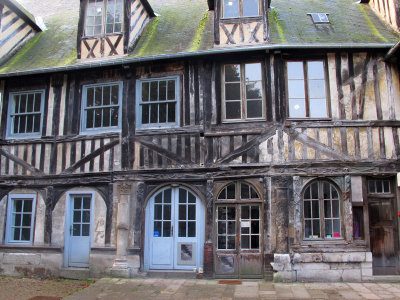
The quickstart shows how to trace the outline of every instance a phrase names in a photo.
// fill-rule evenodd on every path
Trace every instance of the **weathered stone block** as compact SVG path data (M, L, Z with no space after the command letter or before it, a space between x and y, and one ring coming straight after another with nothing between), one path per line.
M365 253L366 259L365 257L365 262L369 262L372 263L372 252L367 252Z
M49 269L52 273L57 272L58 274L59 269L62 268L63 258L61 253L47 253L43 255L42 254L40 264L47 269Z
M322 273L321 270L298 270L297 273L297 280L300 281L308 281L329 282L336 282L341 281L342 275L342 271L340 270L324 270Z
M345 263L329 263L330 269L335 270L359 269L361 268L360 265L360 263L347 262Z
M293 265L293 269L295 270L308 271L312 272L316 271L329 270L330 268L329 264L323 263L301 263Z
M39 254L19 253L4 253L3 262L3 264L24 265L40 265L41 255Z
M318 262L322 262L322 254L320 253L295 253L293 259L293 263L307 263Z
M293 282L297 281L296 274L296 272L290 271L279 271L281 272L274 273L273 276L273 281L276 282Z
M290 255L288 254L274 254L274 262L272 263L271 264L273 268L273 270L277 271L290 270L292 269Z
M367 277L372 277L373 275L372 263L368 262L364 263L361 263L361 272L362 278Z
M358 267L358 269L347 269L343 270L342 279L344 281L361 281L361 271Z
M131 275L137 275L140 267L140 259L139 255L131 255L127 257L128 261L128 265L130 269L131 267Z
M324 262L364 262L365 260L365 252L357 252L345 253L341 252L339 253L322 253L322 257Z
M93 252L90 256L90 276L94 278L99 278L105 275L110 275L110 270L113 265L115 257L115 255L111 254L93 254Z

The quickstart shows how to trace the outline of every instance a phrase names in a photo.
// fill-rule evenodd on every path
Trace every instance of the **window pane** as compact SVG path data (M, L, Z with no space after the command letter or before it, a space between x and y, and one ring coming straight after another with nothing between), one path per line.
M261 99L262 97L262 85L261 81L254 81L252 82L246 82L246 99Z
M320 229L319 220L314 220L313 223L313 237L315 238L319 238L320 236Z
M187 203L187 191L184 189L179 189L179 203Z
M168 100L176 100L175 93L175 80L169 80L168 83Z
M93 128L94 126L94 110L91 109L86 111L87 116L86 121L86 128Z
M149 99L149 93L150 83L148 82L142 82L142 101L148 101Z
M227 247L227 249L235 249L235 237L233 236L228 236Z
M196 197L190 192L188 192L188 203L196 203Z
M305 100L303 99L289 99L289 116L292 117L304 117L306 116L305 105Z
M188 220L195 220L196 218L196 206L194 205L189 205L188 208Z
M111 98L111 104L116 105L120 104L119 103L119 87L118 85L114 85L112 86L111 95L112 95Z
M218 239L218 249L226 249L226 236L219 236Z
M249 186L246 184L241 184L241 199L249 199L250 197L249 190Z
M312 199L317 199L319 198L318 193L318 182L314 182L311 186L311 191L312 191L311 193Z
M159 105L159 123L165 123L167 120L167 105L166 103L162 103L160 104Z
M171 203L171 189L168 189L164 191L164 203Z
M150 83L150 100L153 101L157 101L158 99L158 81L154 81Z
M171 220L171 205L167 204L165 204L164 207L164 211L163 220Z
M28 95L27 106L27 112L33 112L34 100L34 94L30 94Z
M340 215L339 210L340 212L339 205L339 201L337 200L332 200L332 213L334 218L336 218L340 217Z
M243 16L257 16L259 15L258 6L258 0L242 0L243 6Z
M308 85L309 97L312 98L325 98L325 82L322 78L322 80L313 79L315 80L310 80L308 81Z
M176 104L174 103L169 103L168 106L168 122L175 122L175 112Z
M25 133L26 131L26 115L24 116L20 116L19 123L19 133Z
M223 17L226 18L235 17L239 17L239 0L224 0L224 12Z
M195 237L196 235L196 223L194 222L188 222L188 230L187 228L188 233L187 236L190 237Z
M250 214L249 207L250 206L242 206L241 211L241 218L244 219L249 219Z
M41 115L39 114L40 115L35 115L34 118L34 132L39 133L40 131L40 125L41 119Z
M82 224L82 236L89 236L90 228L90 224Z
M329 200L325 200L324 203L324 214L325 218L329 218L333 217L331 215L331 201Z
M251 233L254 234L259 234L259 221L252 221L251 224Z
M21 232L21 241L29 241L30 239L30 228L23 228Z
M13 129L13 133L18 133L19 131L19 122L20 118L19 116L15 116L14 119Z
M326 103L326 99L324 98L322 99L310 99L310 117L315 118L319 118L326 117L328 116L327 112Z
M240 81L240 65L225 65L225 82L236 82Z
M321 61L311 61L313 62L308 62L308 78L311 79L323 79L324 77L324 71L323 62Z
M21 113L26 112L26 108L27 96L28 95L24 94L22 96L21 94L20 101L19 112Z
M219 207L218 210L218 220L226 220L227 218L227 208L225 207Z
M226 83L225 86L225 100L239 100L241 99L240 90L240 83Z
M149 110L150 106L148 105L142 105L142 122L143 124L147 124L149 123L149 119L150 115L149 114Z
M167 86L166 81L160 81L159 86L159 100L166 100L167 92Z
M159 205L155 204L154 207L154 219L157 220L161 220L162 218L162 205Z
M80 223L81 221L81 210L77 210L79 211L74 211L73 214L73 222L76 223Z
M14 231L13 240L20 240L20 236L21 230L20 228L15 228Z
M163 222L163 237L170 237L171 235L171 222Z
M333 237L338 237L342 236L340 234L341 229L340 231L340 220L338 219L334 219L333 222Z
M304 81L302 80L289 80L288 84L289 94L289 98L301 98L301 99L305 98L304 83Z
M111 101L111 87L109 86L104 86L103 91L103 105L110 105Z
M94 89L92 88L87 88L87 99L86 106L89 107L93 106L94 104Z
M333 237L332 226L332 220L326 220L325 223L325 232L326 238L331 238Z
M36 93L35 96L35 112L40 112L41 110L41 95L40 93Z
M162 236L161 233L161 228L162 222L158 221L155 221L154 224L154 229L153 236ZM155 233L157 234L154 234Z
M230 234L236 234L236 230L235 225L236 227L236 222L234 221L228 221L227 233Z
M303 64L302 62L289 62L288 61L287 66L288 79L304 79Z
M29 115L27 116L26 127L26 132L28 133L33 132L34 127L33 129L34 116L33 115Z
M241 248L245 249L249 249L250 245L248 244L250 243L249 236L247 235L243 236L242 234L241 239Z
M226 222L222 221L219 221L218 224L218 234L226 234Z
M312 231L311 224L311 220L305 220L304 225L304 237L307 238L312 238Z
M186 237L186 222L179 222L179 224L178 229L179 227L178 236L181 237Z
M97 128L101 127L102 125L102 109L96 109L95 108L94 113L95 120L94 125L95 123L94 127Z
M252 235L251 238L251 249L259 249L259 236L257 235Z
M226 119L240 119L241 117L241 102L237 101L233 102L226 102Z
M315 218L319 218L319 200L316 200L312 201L312 217Z
M16 226L21 226L22 219L22 215L20 214L15 214L14 221L13 225Z
M234 199L236 198L236 194L235 190L236 186L235 184L229 184L227 187L227 199Z
M384 182L383 180L384 188L384 193L390 193L390 185L389 181L385 180Z
M256 220L254 219L259 219L259 207L257 206L251 206L251 219Z
M79 236L82 234L80 233L81 225L79 224L74 224L73 227L73 234L71 235L75 236Z
M103 110L103 122L102 126L105 127L109 127L111 122L111 110L110 108L106 108L104 109Z
M74 209L80 209L81 207L81 199L82 198L78 197L74 199Z
M186 205L179 205L179 220L186 220Z
M82 222L89 223L90 221L90 211L83 211L82 214Z
M101 106L102 102L102 87L96 87L95 90L95 106Z
M311 218L311 202L309 201L304 201L304 218Z
M150 107L150 123L158 123L158 105L156 104L151 104Z
M262 117L263 110L262 107L262 100L248 100L247 103L247 118L258 118Z

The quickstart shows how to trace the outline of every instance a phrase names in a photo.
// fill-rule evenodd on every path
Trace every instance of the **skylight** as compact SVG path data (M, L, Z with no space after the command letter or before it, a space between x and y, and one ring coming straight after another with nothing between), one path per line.
M310 15L314 24L329 23L330 23L329 19L328 18L328 14L326 13L308 13L308 15Z

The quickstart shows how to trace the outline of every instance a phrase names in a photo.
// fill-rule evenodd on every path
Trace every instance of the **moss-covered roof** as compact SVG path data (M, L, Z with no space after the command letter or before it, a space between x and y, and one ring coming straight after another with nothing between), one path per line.
M159 59L174 56L186 56L213 53L224 51L243 51L245 47L235 47L215 46L213 42L213 13L208 11L207 0L148 0L157 16L147 26L135 46L127 56L87 61L83 63L76 60L76 49L79 0L18 0L28 9L33 8L33 13L42 15L48 30L39 34L28 42L14 57L0 67L0 76L23 74L27 72L43 72L109 64ZM353 0L338 0L332 1L310 0L293 0L289 1L273 0L269 11L270 33L270 41L255 47L282 47L348 47L352 46L369 47L384 47L388 48L396 43L399 39L399 34L394 31L379 18L374 13L368 5L358 4ZM318 25L313 24L311 18L307 13L322 13L329 13L330 24ZM40 5L47 7L46 11L40 10ZM52 8L45 5L51 2Z

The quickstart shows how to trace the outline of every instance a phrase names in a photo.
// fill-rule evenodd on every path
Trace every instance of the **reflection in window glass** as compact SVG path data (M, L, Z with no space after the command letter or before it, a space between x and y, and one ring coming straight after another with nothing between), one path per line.
M122 31L122 24L123 4L123 0L89 0L88 2L86 16L85 32L86 36L94 36L102 34L107 34L118 33Z
M224 0L223 3L223 18L248 17L259 16L259 0Z

